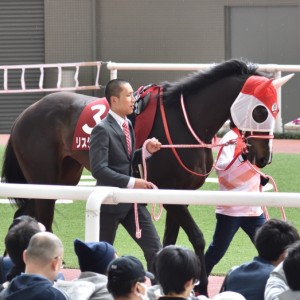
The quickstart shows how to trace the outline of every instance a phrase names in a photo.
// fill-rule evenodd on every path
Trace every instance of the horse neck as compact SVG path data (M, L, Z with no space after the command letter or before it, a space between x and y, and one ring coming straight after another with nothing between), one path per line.
M230 108L234 101L237 97L246 79L237 78L226 78L215 83L201 90L196 95L187 95L184 99L186 109L190 124L199 138L205 142L209 142L222 126L230 117Z

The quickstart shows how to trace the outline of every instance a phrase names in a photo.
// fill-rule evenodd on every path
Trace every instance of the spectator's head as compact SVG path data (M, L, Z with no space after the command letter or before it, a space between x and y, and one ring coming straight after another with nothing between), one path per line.
M16 276L20 274L25 271L25 264L23 260L23 252L28 246L30 240L33 235L41 231L41 228L38 222L34 219L28 216L24 216L14 219L13 223L10 225L9 230L5 238L5 244L6 250L8 254L12 261L13 265L7 276L7 280L10 281Z
M300 277L299 273L300 267L300 241L297 241L297 242L290 246L288 250L288 254L286 258L284 259L283 264L283 268L289 288L294 291L300 291Z
M154 279L153 274L145 271L143 266L141 262L136 258L132 256L122 256L112 261L109 265L107 274L108 278L107 288L114 298L127 298L129 299L145 297L146 293L146 288L145 284L146 278Z
M193 251L183 247L175 246L167 246L158 253L156 258L154 267L156 278L161 286L165 295L171 294L180 294L184 293L188 296L193 288L195 284L199 283L199 280L201 268L201 264L199 259Z
M75 252L78 258L78 261L81 272L89 271L101 274L106 274L108 265L115 257L115 252L114 247L110 244L106 242L89 242L85 243L78 239L74 240L74 246Z
M25 269L25 273L41 275L47 278L53 282L56 278L59 272L63 265L63 259L64 249L61 240L57 236L52 233L48 232L39 232L32 236L28 245L27 250L24 251L23 256L24 261L26 266Z
M9 231L10 230L15 226L20 223L25 221L26 222L35 222L39 224L40 230L41 231L46 231L45 226L41 223L39 222L35 219L27 215L24 215L20 216L16 218L14 218L12 223L9 227Z
M257 231L255 237L255 245L258 252L258 256L271 262L275 265L279 264L283 259L285 255L286 248L293 243L299 239L299 235L297 229L289 223L285 221L274 219L270 219L263 224Z

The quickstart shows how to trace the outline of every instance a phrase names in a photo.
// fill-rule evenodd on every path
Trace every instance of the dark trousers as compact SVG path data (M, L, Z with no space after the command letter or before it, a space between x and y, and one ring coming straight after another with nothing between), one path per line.
M216 214L217 221L212 243L209 246L205 254L205 262L207 275L209 276L213 268L221 259L225 254L234 236L240 227L248 235L252 242L254 242L254 237L257 230L259 228L264 224L265 220L264 214L256 217L236 217L219 214Z
M126 212L114 213L100 213L100 241L105 241L113 245L115 238L116 234L119 224L122 224L127 231L133 239L139 246L142 250L147 263L147 267L150 272L153 272L153 263L157 252L162 248L159 236L152 221L151 216L147 209L145 205L138 205L138 210L139 224L141 231L142 236L138 240L135 235L136 231L135 219L134 210L133 204L130 209Z

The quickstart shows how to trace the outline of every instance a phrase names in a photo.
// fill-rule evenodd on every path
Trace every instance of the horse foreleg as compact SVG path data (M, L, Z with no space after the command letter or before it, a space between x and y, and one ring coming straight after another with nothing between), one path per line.
M25 199L27 200L23 202L22 206L18 207L15 213L14 214L14 219L24 215L27 215L32 217L35 218L35 212L34 201L36 200L30 199Z
M174 221L172 214L168 213L166 214L165 227L165 228L163 240L163 247L165 247L169 245L175 245L176 243L179 232L180 226L175 222Z
M36 199L35 200L31 200L31 201L35 201L35 206L34 204L35 210L35 215L36 219L44 225L46 229L46 231L52 232L52 225L54 218L55 202L54 200Z
M167 232L168 236L164 236L163 243L171 243L175 244L173 240L176 234L177 238L179 228L180 226L184 230L188 237L188 238L192 245L196 254L199 258L201 263L201 271L199 289L200 294L207 295L207 288L208 282L205 265L204 252L205 246L205 242L203 234L200 229L195 222L188 209L187 206L181 205L163 205L167 212L166 220L168 220L168 227ZM172 223L175 229L175 233L171 234Z
M46 230L52 232L52 224L54 217L54 209L55 201L51 200L37 199L29 199L19 208L18 208L14 214L14 219L19 217L23 215L27 215L32 217L34 218L45 226Z

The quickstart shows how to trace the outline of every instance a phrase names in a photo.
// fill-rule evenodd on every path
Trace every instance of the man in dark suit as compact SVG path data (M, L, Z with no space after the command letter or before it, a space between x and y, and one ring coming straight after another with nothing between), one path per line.
M105 119L95 126L91 134L90 145L90 164L93 177L97 180L97 185L104 186L111 186L123 188L150 189L153 187L152 183L140 178L134 178L132 175L133 171L131 167L141 162L141 149L134 151L135 147L134 133L130 122L126 117L133 112L134 104L133 90L130 84L125 80L115 79L108 82L105 91L105 95L110 105L110 110ZM100 240L113 244L115 239L117 229L119 224L123 225L130 235L137 243L143 251L149 270L152 270L152 265L156 254L161 248L160 239L152 222L151 217L145 205L138 204L138 211L139 223L142 230L142 236L139 240L135 236L135 224L134 205L130 203L122 203L117 205L102 205L100 215ZM161 143L154 138L147 145L147 151L146 156L150 156L161 148ZM126 137L123 130L124 122L128 122L129 128L129 145L127 145Z

